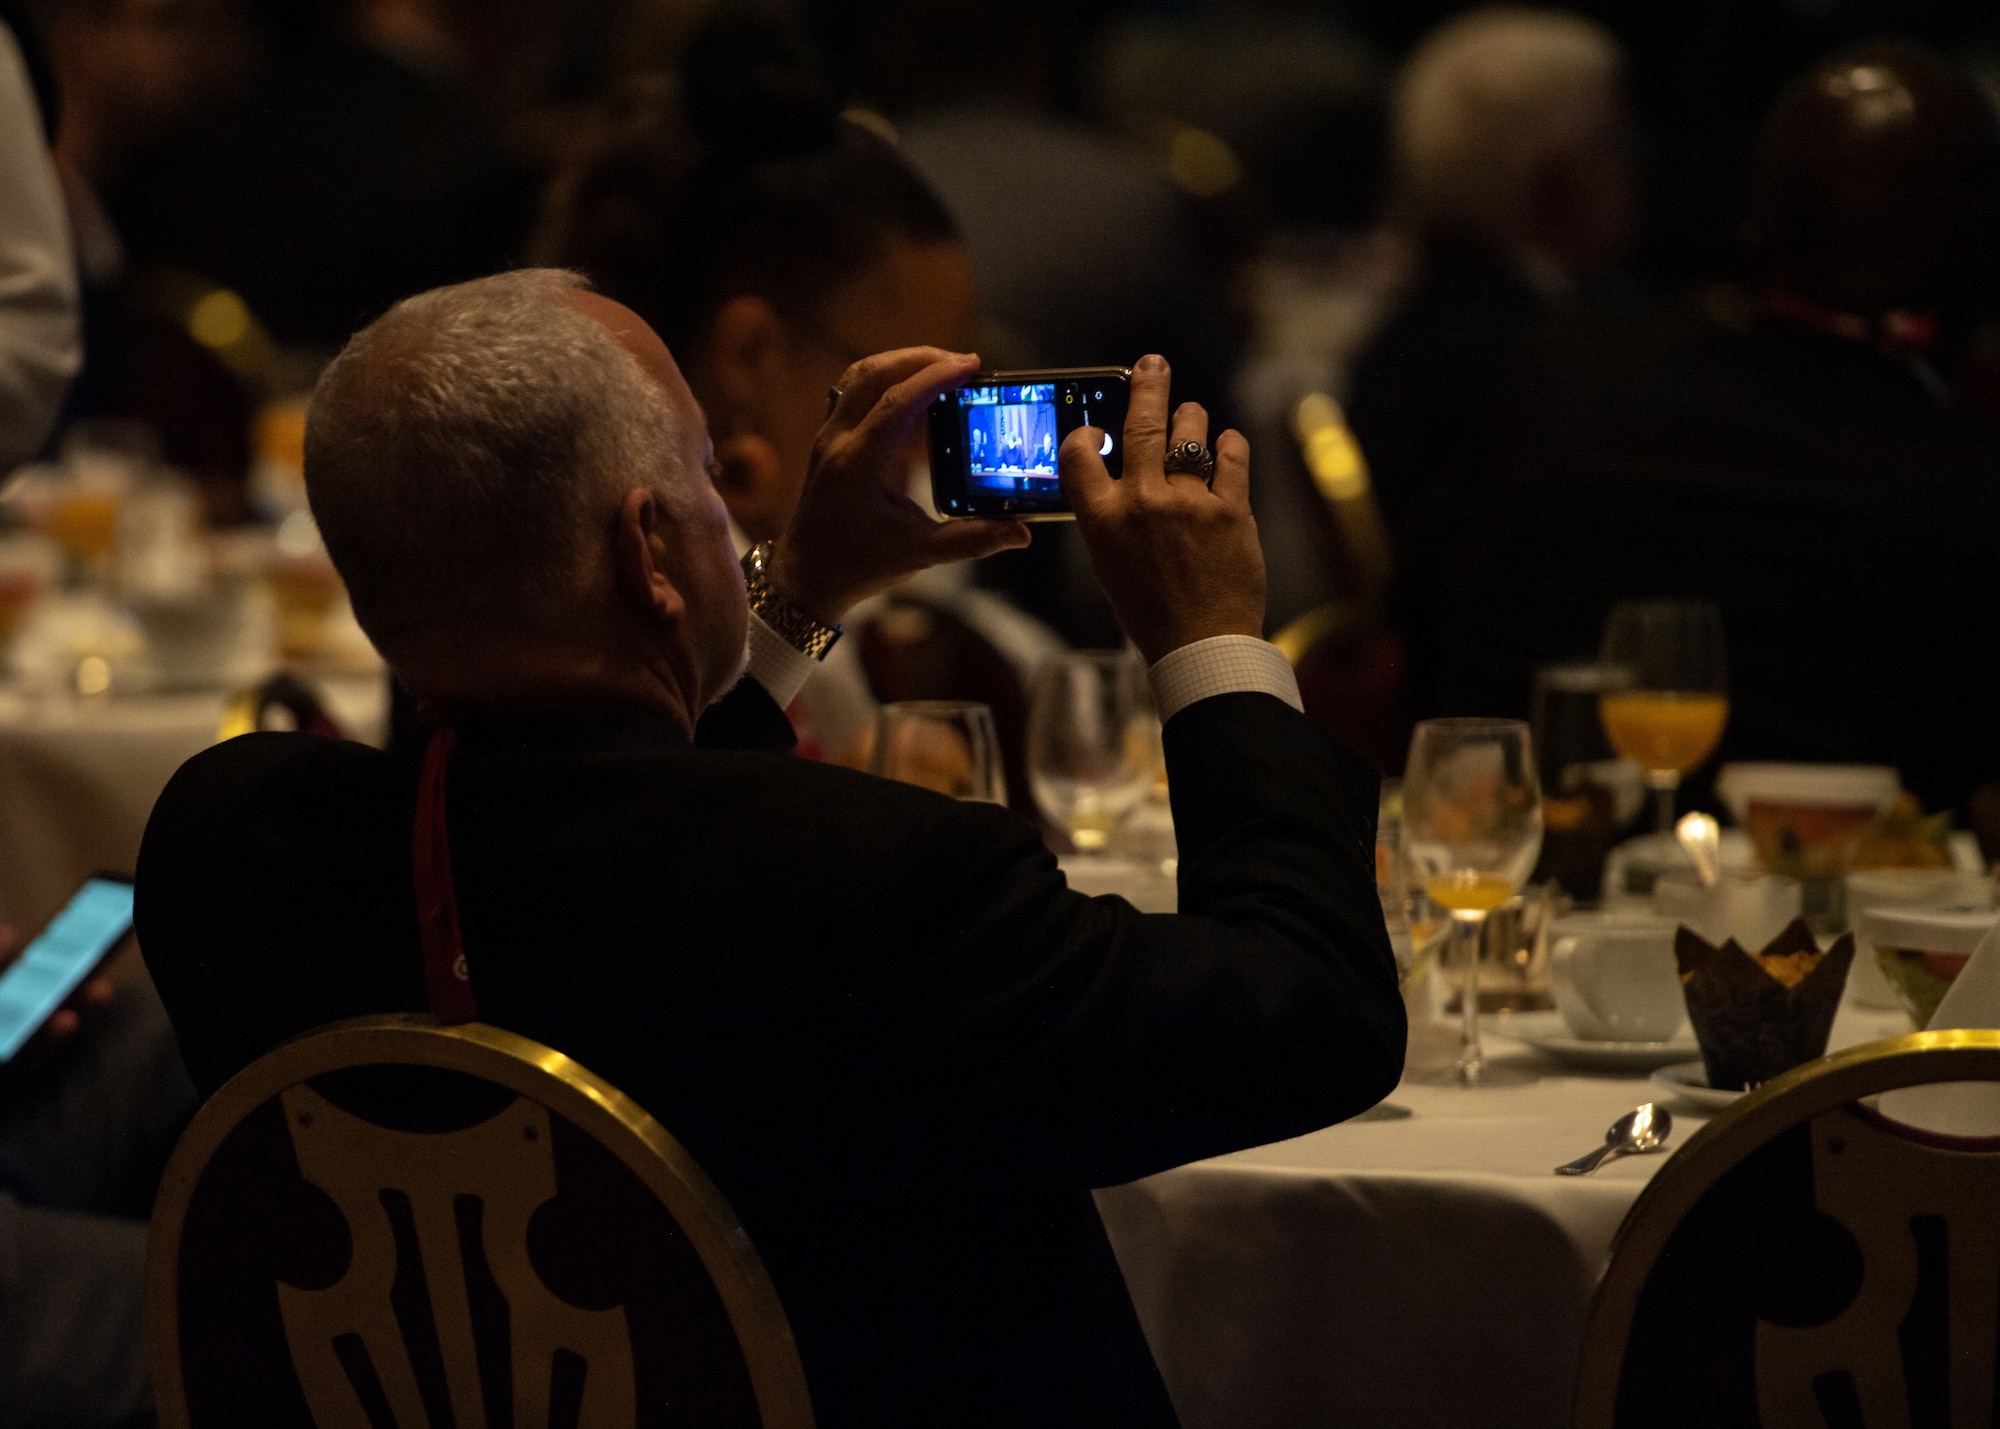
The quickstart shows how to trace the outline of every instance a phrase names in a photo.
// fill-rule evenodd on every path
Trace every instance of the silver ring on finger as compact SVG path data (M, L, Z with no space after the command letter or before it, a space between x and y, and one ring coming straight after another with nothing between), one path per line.
M1185 474L1198 476L1205 482L1212 482L1215 470L1215 457L1206 445L1193 439L1176 443L1168 449L1164 462L1165 475Z
M837 386L830 386L827 390L827 400L826 413L830 417L837 407L842 395L842 390Z

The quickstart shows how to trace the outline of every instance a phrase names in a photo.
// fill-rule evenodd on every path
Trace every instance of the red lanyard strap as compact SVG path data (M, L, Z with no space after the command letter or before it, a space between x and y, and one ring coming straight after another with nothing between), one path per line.
M416 801L413 836L413 867L419 930L424 960L426 994L431 1013L444 1026L476 1021L478 1015L470 984L452 872L445 803L445 775L457 735L448 725L436 729L428 743Z

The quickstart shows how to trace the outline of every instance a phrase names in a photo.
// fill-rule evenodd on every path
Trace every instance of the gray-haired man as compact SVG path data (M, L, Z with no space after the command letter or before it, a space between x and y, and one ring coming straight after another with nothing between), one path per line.
M1088 429L1063 447L1063 478L1109 595L1154 671L1181 842L1182 916L1154 917L1070 892L1035 830L1008 812L790 757L781 710L848 604L911 571L1025 540L1013 523L933 523L902 494L907 455L931 399L974 373L976 359L920 349L866 358L844 375L793 524L773 549L752 552L747 597L709 481L706 428L663 346L634 316L549 274L526 273L424 295L362 333L321 382L309 426L308 488L360 617L408 686L449 724L448 847L470 988L438 979L428 999L557 1046L637 1099L692 1150L742 1217L787 1305L821 1424L1170 1424L1173 1417L1090 1200L1089 1188L1321 1125L1371 1105L1399 1076L1405 1025L1371 870L1375 776L1305 723L1285 661L1260 639L1263 569L1247 501L1248 447L1233 431L1217 439L1215 486L1162 470L1170 429L1165 362L1148 357L1134 371L1123 480L1108 477ZM409 861L417 763L309 736L250 736L191 760L159 801L141 858L139 932L198 1084L207 1089L284 1037L345 1014L424 1008L426 966ZM1173 440L1206 441L1206 414L1191 403L1170 415Z

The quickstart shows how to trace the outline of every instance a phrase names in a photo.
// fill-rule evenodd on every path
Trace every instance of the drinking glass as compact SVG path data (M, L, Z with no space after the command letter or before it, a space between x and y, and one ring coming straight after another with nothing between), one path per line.
M1102 854L1119 826L1146 796L1159 766L1160 725L1142 663L1129 652L1069 652L1050 661L1037 677L1030 709L1027 762L1031 787L1042 814L1066 833L1079 853Z
M0 667L4 667L4 655L15 632L22 626L35 603L55 582L62 569L62 552L50 540L32 533L0 531Z
M870 772L939 792L960 800L1006 804L1006 780L991 710L983 703L960 701L910 701L885 704L878 710Z
M1728 716L1725 646L1719 612L1711 604L1682 601L1621 602L1612 609L1604 627L1601 661L1615 672L1613 685L1600 697L1599 710L1606 736L1618 753L1642 767L1655 793L1659 834L1670 837L1674 821L1675 792L1683 775L1702 764L1719 744Z
M127 494L159 465L159 438L147 423L117 418L100 418L77 423L65 435L61 444L62 474L46 516L47 531L65 547L81 577L101 581L109 576L109 562L115 550L121 513Z
M1600 713L1601 696L1622 686L1623 672L1593 663L1543 666L1534 672L1529 719L1544 795L1544 844L1535 880L1557 883L1568 896L1595 901L1601 888L1605 864L1623 826L1639 814L1645 802L1644 772L1628 761L1618 758L1608 742Z
M1528 1073L1485 1065L1479 1027L1478 968L1482 927L1488 914L1518 893L1536 864L1542 837L1541 791L1528 724L1515 720L1443 719L1420 722L1414 731L1404 777L1404 841L1413 875L1430 898L1449 912L1461 950L1463 1037L1459 1059L1435 1079L1467 1087L1529 1081Z

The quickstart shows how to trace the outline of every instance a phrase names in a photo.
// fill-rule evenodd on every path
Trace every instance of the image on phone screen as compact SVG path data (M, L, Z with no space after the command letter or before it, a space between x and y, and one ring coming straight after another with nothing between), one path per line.
M929 449L933 494L938 512L949 517L1004 515L1049 520L1069 513L1059 478L1059 452L1064 438L1081 426L1102 430L1100 455L1113 478L1121 475L1122 439L1130 373L1123 369L1056 369L991 374L939 397L930 414Z
M89 975L131 929L133 917L133 888L129 882L96 876L86 882L55 917L0 976L0 1062L8 1062Z
M1049 495L1058 492L1055 387L1054 383L968 387L959 396L964 420L969 484L982 491Z

